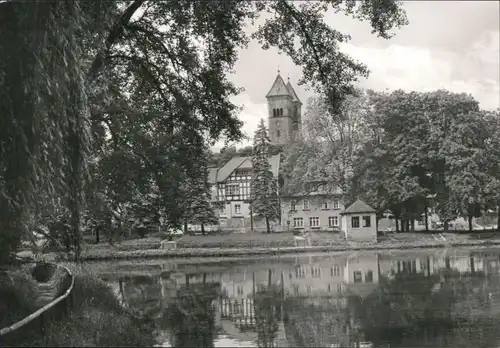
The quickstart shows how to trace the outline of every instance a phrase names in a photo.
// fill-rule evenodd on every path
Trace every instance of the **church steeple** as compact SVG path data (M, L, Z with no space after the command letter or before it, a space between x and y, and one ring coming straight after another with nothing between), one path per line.
M278 68L278 74L275 79L270 90L266 95L268 103L268 126L270 139L273 144L286 144L297 137L300 133L301 113L301 106L302 104L292 86L288 76L286 84L282 77Z

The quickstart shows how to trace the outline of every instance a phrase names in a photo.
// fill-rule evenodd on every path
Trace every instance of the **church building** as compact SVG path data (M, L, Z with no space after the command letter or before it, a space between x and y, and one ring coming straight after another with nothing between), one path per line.
M235 156L218 168L210 168L209 179L212 189L212 203L218 207L219 226L223 228L240 229L261 228L252 218L250 208L252 164L250 156ZM289 80L285 83L279 72L266 96L268 107L268 131L271 144L276 145L288 145L302 135L302 104ZM339 226L340 218L338 214L341 208L337 198L332 199L321 194L317 197L304 197L289 194L280 196L281 204L281 221L274 222L273 229L278 230L297 228L322 228L326 229ZM278 182L280 170L280 163L283 157L280 153L269 157L269 162L274 176Z
M287 144L297 138L301 133L301 113L302 103L298 97L289 80L286 85L278 70L278 75L266 96L268 107L268 130L270 139L272 144L281 145Z

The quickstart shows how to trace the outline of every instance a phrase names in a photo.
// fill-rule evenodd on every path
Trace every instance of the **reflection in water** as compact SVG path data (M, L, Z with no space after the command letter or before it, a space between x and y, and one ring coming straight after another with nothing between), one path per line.
M274 347L290 346L315 347L498 347L500 334L496 322L500 319L499 282L500 251L494 250L488 253L456 252L450 256L428 253L387 255L374 253L362 253L346 255L305 256L263 260L256 262L238 262L200 265L184 262L150 265L149 270L143 267L140 276L134 276L129 264L124 272L103 273L102 277L112 283L120 297L130 306L158 313L158 333L172 347L208 347L235 346L238 341L243 346Z

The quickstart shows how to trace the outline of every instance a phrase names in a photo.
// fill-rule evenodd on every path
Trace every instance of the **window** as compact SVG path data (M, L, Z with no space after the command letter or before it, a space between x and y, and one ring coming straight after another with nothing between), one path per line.
M309 222L310 227L319 227L320 223L319 217L310 217Z
M340 208L339 201L336 197L334 200L333 198L332 207L334 209L338 209Z
M358 216L353 216L351 219L351 227L354 228L358 228L360 227L360 223L359 218Z
M339 276L340 274L340 267L337 265L335 265L334 268L334 276Z
M300 228L304 226L303 218L301 217L297 217L293 218L293 226L296 228Z
M241 206L240 204L237 204L234 206L234 210L235 214L241 214Z
M276 117L277 115L277 109L273 109L273 117Z
M310 208L309 200L304 200L303 203L303 210L309 210Z
M280 137L280 130L277 130L276 133L277 137Z
M299 285L294 284L293 286L294 290L294 293L295 295L299 295Z
M297 201L293 200L290 202L290 209L291 211L295 211L296 209L296 202Z
M331 284L328 284L327 287L327 291L330 292L331 292Z
M368 270L365 276L365 282L368 283L372 283L373 281L373 271L370 270L369 272Z
M243 293L243 287L241 286L237 286L237 293L238 295L242 295Z
M363 227L371 227L371 217L369 216L363 216Z
M230 184L226 185L226 195L232 196L237 195L239 195L240 188L238 184Z
M322 203L322 209L326 209L325 210L329 209L329 204L327 200L324 200Z
M312 290L310 285L307 285L307 295L311 295Z
M329 219L329 226L332 227L337 227L339 224L338 217L336 216L330 216Z
M311 267L311 273L312 277L317 278L321 278L321 270L322 269L318 268Z
M362 282L362 272L360 271L354 271L353 273L354 283L358 283Z
M283 116L283 110L281 107L279 110L279 116Z
M338 294L341 294L342 292L342 284L337 284L337 290Z

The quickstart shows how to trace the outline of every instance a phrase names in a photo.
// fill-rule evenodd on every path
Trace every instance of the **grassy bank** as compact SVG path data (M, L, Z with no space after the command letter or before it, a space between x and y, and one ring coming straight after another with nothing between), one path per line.
M22 335L15 335L16 341L12 342L5 338L10 346L121 346L149 347L156 344L153 333L153 327L148 320L131 313L121 305L111 289L104 282L90 275L78 274L75 279L73 294L73 309L61 319L46 322L44 335L40 334L39 326L34 326L30 329L21 327Z
M36 302L38 290L37 283L30 273L30 267L21 267L17 269L10 269L5 272L0 274L0 328L6 327L22 319L32 313L36 310Z
M381 237L378 243L373 244L351 243L344 241L335 241L331 239L316 239L315 243L311 242L311 246L306 247L282 246L269 246L265 247L259 246L254 241L246 243L240 239L236 241L226 240L219 244L223 240L207 237L192 237L199 238L200 242L193 242L189 240L183 245L179 242L183 247L175 250L151 249L120 251L105 248L89 249L82 257L87 260L116 260L146 258L169 258L192 257L229 257L259 255L273 255L306 252L336 252L370 250L392 250L397 249L401 250L429 248L442 248L472 246L491 246L500 245L500 238L480 239L473 239L466 236L448 234L443 236L445 240L427 235ZM186 247L187 242L190 246Z

